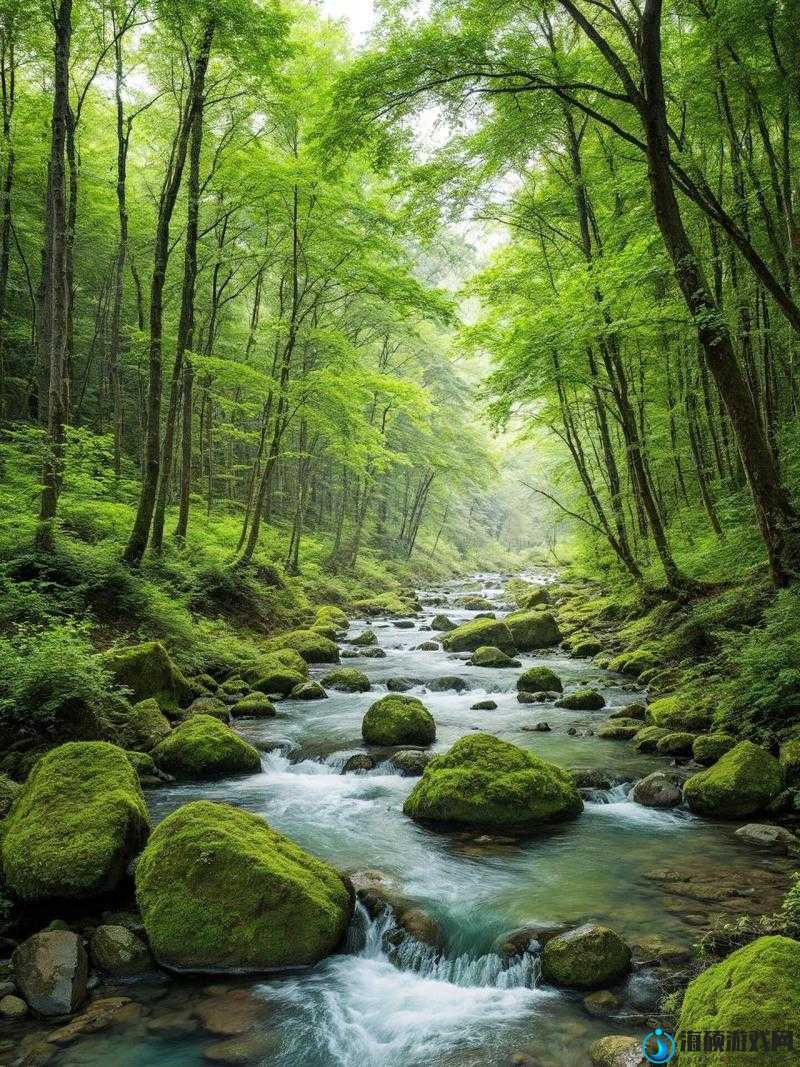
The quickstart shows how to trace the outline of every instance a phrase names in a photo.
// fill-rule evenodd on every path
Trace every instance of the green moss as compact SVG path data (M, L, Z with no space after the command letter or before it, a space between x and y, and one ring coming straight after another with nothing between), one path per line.
M562 640L562 635L552 614L538 610L516 612L508 615L503 620L510 630L514 644L521 651L530 651L554 646Z
M375 617L384 615L389 616L406 616L415 613L420 607L414 596L404 596L394 593L386 593L375 596L360 599L353 602L353 608L358 613Z
M521 598L520 607L527 610L549 604L551 599L548 591L546 587L540 586Z
M260 752L241 738L230 728L209 715L197 715L178 725L172 732L153 752L153 758L160 768L180 778L194 779L217 778L239 773L257 773L261 768Z
M244 679L238 675L234 675L225 680L219 687L219 691L223 694L231 696L248 691L248 686Z
M349 625L349 620L347 614L341 609L332 605L322 605L317 610L315 622L318 625L326 625L335 627L338 630L346 630Z
M684 786L684 797L692 811L708 815L730 818L738 818L763 810L782 789L783 781L780 763L763 749L749 741L743 741L726 753L710 768L691 777Z
M608 669L637 677L641 676L644 671L652 669L660 665L659 659L655 653L647 649L640 649L633 651L627 651L611 659Z
M599 640L590 637L581 639L572 645L570 654L576 658L591 658L603 651L603 645Z
M688 985L684 995L678 1025L678 1031L751 1032L765 1031L771 1040L772 1031L784 1032L796 1028L800 1015L800 942L783 936L765 936L757 939L703 972ZM753 1052L724 1051L687 1054L678 1060L683 1067L690 1064L700 1067L743 1067L757 1062L760 1067L783 1067L794 1058L784 1050Z
M167 967L192 971L246 970L259 971L313 964L336 949L345 934L352 910L352 895L335 868L310 855L255 815L227 805L200 801L180 807L159 825L135 868L136 895L151 949L158 961Z
M695 736L693 733L685 732L671 732L664 735L656 744L656 750L660 755L677 756L688 756L692 754L693 743Z
M22 786L4 774L0 774L0 819L4 819L8 814L13 803L22 790Z
M473 653L469 662L471 665L486 668L508 668L520 666L520 661L514 659L496 647L488 646L481 646Z
M695 737L692 747L693 758L698 762L704 765L712 765L737 744L736 738L729 734L717 732L718 733L703 734Z
M139 751L126 751L125 755L139 777L146 776L156 776L157 769L151 755L145 752Z
M604 697L598 691L590 689L580 689L566 695L556 701L556 706L572 710L599 710L605 707L606 702Z
M268 652L290 649L298 653L308 663L339 663L339 657L338 647L335 642L324 636L311 630L294 630L281 635L269 641L266 646Z
M642 725L640 721L629 719L621 719L617 718L608 720L600 724L597 730L597 737L604 739L619 740L629 740L637 736L642 729Z
M461 598L459 603L465 610L480 612L490 612L494 610L495 605L486 598L478 595L470 595Z
M149 698L131 706L125 701L107 701L104 718L109 724L108 738L121 747L137 751L150 752L171 730L170 722L163 714L155 698Z
M322 687L345 692L368 692L371 687L368 677L362 672L354 668L341 667L325 675L321 680Z
M426 745L434 742L436 734L436 726L431 714L422 702L416 698L393 692L371 704L362 721L362 736L367 743L392 746L401 744Z
M86 898L114 889L123 877L130 858L141 848L149 832L148 813L136 774L122 749L105 742L71 742L50 751L37 762L4 824L0 854L5 880L14 893L24 900L34 901L52 898Z
M191 701L198 693L173 662L163 645L158 642L152 641L137 645L115 649L99 654L97 659L101 666L110 672L116 683L130 690L132 700L137 703L149 698L154 698L164 712L175 713Z
M294 688L306 680L304 675L288 667L282 666L276 661L272 667L266 670L265 674L257 679L253 684L254 689L263 693L279 696L288 696Z
M262 693L256 692L248 695L235 703L230 710L232 717L264 718L273 717L277 714L273 703Z
M471 734L455 743L449 751L432 759L406 801L403 811L414 819L439 823L526 830L576 817L583 809L582 802L570 775L559 767L513 745L487 734Z
M547 981L569 987L585 989L598 988L614 982L630 971L631 951L621 937L609 928L596 924L587 924L548 940L543 951L542 960L543 975Z
M786 784L790 786L795 786L800 784L800 740L790 740L781 745L779 755L779 761L783 770Z
M708 712L690 704L688 698L675 695L660 698L652 702L648 707L648 718L655 725L671 729L675 731L696 732L707 729L710 724L710 716Z
M461 625L443 634L441 639L443 646L446 650L455 652L464 651L472 652L483 646L489 646L498 648L507 654L512 655L516 652L516 646L508 626L502 621L487 619L477 619Z
M650 725L643 727L640 721L639 725L640 729L633 735L633 739L634 747L639 751L649 753L654 753L657 749L658 742L675 732L667 728Z
M563 684L561 680L551 669L544 667L532 667L522 673L517 680L517 690L524 692L563 692Z
M338 633L337 628L331 624L315 623L310 627L311 631L327 638L330 640L335 642Z
M229 724L231 720L231 712L227 704L215 697L203 697L194 701L190 706L182 715L182 719L188 719L200 715L207 715L212 717L225 724Z

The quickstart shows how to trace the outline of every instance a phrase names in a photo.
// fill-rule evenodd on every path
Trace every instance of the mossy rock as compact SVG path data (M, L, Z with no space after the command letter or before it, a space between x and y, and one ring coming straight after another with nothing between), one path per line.
M139 778L156 776L158 772L153 759L149 753L138 751L126 751L125 755Z
M770 1042L774 1031L784 1033L796 1026L800 1016L800 942L784 936L762 936L703 972L689 984L684 994L677 1029L681 1032L714 1032L751 1034L765 1032ZM794 1058L783 1049L748 1052L749 1041L741 1051L703 1051L678 1057L682 1067L691 1064L700 1067L743 1067L756 1063L761 1067L784 1067Z
M234 675L225 680L219 687L219 691L225 695L232 696L249 691L249 686L245 680L239 675Z
M593 711L602 709L606 704L605 698L597 690L589 689L580 689L566 695L556 701L556 707L564 708L570 710L588 710Z
M399 693L391 693L373 703L362 720L362 737L366 743L392 746L399 745L427 745L435 741L436 727L431 714L422 702L416 698Z
M295 700L310 701L326 699L328 695L326 691L321 684L315 681L304 681L293 689L289 695L291 699Z
M199 694L196 687L189 682L175 664L162 644L152 641L141 644L113 649L98 655L97 659L103 668L109 671L117 684L131 691L131 701L138 703L149 698L154 698L163 711L174 714Z
M313 623L310 628L314 633L317 633L335 642L339 632L336 627L331 624L319 623Z
M298 653L308 663L339 663L339 651L335 642L324 636L311 630L304 630L300 629L288 632L268 641L266 648L268 652L277 651L288 648Z
M371 688L369 678L362 672L355 668L341 667L323 676L320 683L325 687L333 690L352 693L359 692L368 692Z
M492 612L495 606L491 601L484 597L477 595L470 595L461 598L460 603L463 608L470 611L483 612Z
M555 646L561 642L562 636L555 619L553 615L547 612L536 610L516 612L506 616L503 620L510 630L514 644L519 651L530 651Z
M797 786L800 782L800 740L794 740L790 740L781 745L779 755L779 761L783 770L786 786Z
M642 727L641 722L635 720L617 719L605 721L599 725L596 732L596 736L602 739L619 740L629 740L633 738L638 734Z
M536 693L541 692L563 692L563 684L559 676L547 667L531 667L522 673L517 680L517 689L522 692Z
M258 678L253 684L253 689L262 693L279 696L288 696L292 690L306 680L306 676L288 667L281 665L277 660L266 670L265 674Z
M635 719L645 723L647 716L647 708L645 704L639 703L634 703L625 706L614 711L609 714L609 719L626 718Z
M430 625L432 631L443 632L450 631L456 628L456 624L450 618L443 614L436 614L432 619Z
M654 652L646 649L623 652L609 660L608 669L639 678L644 672L660 666L660 660Z
M731 735L721 732L702 734L695 737L692 747L692 755L696 762L708 766L714 764L737 744L737 739Z
M693 742L696 735L688 732L670 732L659 739L656 745L656 750L658 754L675 757L691 756L692 752Z
M315 625L323 625L332 626L338 630L346 630L349 625L349 620L347 614L340 608L333 605L323 605L317 609Z
M591 658L597 655L603 651L603 646L601 642L594 638L584 638L573 645L570 650L570 654L576 658Z
M474 651L483 646L494 647L509 655L514 655L516 648L511 632L505 622L491 619L475 619L443 634L442 643L445 650L453 652Z
M448 752L433 758L404 804L404 812L415 820L434 823L524 831L532 831L549 824L575 818L583 809L583 804L571 777L566 771L512 744L487 734L477 733L466 736L455 743Z
M685 698L675 695L660 698L652 702L648 707L648 719L655 725L672 729L673 731L696 732L706 730L710 724L711 716L707 711L690 706Z
M136 895L151 950L160 964L179 971L212 972L229 970L262 972L300 966L310 966L334 951L343 939L353 908L352 894L337 870L306 852L255 815L228 805L199 801L179 807L158 826L135 868Z
M232 729L208 715L196 715L177 726L172 732L153 752L153 757L159 768L182 779L213 779L235 774L256 773L261 770L261 760L259 752L251 745L238 736Z
M650 725L644 726L639 722L639 729L633 737L634 746L638 751L646 753L652 753L656 752L658 743L664 738L674 733L667 728Z
M601 988L620 979L631 969L631 950L622 938L613 930L598 924L587 924L551 938L546 943L542 956L543 977L549 982L572 988L587 989Z
M540 586L521 598L521 609L528 610L550 604L551 600L550 593L546 587Z
M377 645L378 639L374 631L370 629L366 629L350 640L350 644L359 648L368 648Z
M419 610L419 604L414 596L404 596L394 593L386 593L375 596L356 600L353 604L354 610L361 614L374 617L381 616L406 616Z
M519 661L507 655L498 648L490 646L480 646L472 655L469 662L473 666L496 669L518 667L521 665Z
M293 648L282 648L259 656L242 667L240 671L241 677L252 686L270 673L276 671L290 670L304 679L308 678L309 672L308 662Z
M739 818L765 809L784 787L780 763L764 749L749 741L742 741L726 753L712 766L688 779L684 787L684 798L693 812L724 818Z
M135 770L123 750L107 742L69 742L50 751L38 760L8 816L4 821L0 856L5 882L20 899L28 901L89 898L114 890L123 878L129 861L144 846L150 827L146 805Z
M201 697L194 701L182 715L182 719L185 720L198 715L209 715L221 722L227 724L231 723L231 709L227 704L215 697Z
M212 675L205 673L201 673L192 677L192 681L200 685L211 694L216 693L219 687L219 683Z
M22 785L4 774L0 774L0 819L4 819L8 814L15 800L22 790Z
M235 718L271 718L276 716L276 709L270 700L261 692L253 692L235 703L230 709L231 715Z

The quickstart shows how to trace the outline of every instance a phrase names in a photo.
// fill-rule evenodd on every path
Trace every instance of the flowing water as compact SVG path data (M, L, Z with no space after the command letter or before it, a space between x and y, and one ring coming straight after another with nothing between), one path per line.
M665 910L660 884L645 877L648 870L673 864L751 862L732 835L678 810L660 811L629 802L625 784L592 797L579 819L523 842L438 832L418 826L402 814L402 804L416 779L398 776L386 762L369 772L341 774L346 757L363 749L359 735L363 714L391 677L410 677L438 723L435 750L443 750L472 729L491 732L568 767L598 767L631 782L665 761L636 754L628 744L566 733L570 726L587 729L608 715L516 702L516 671L475 668L442 651L417 651L414 646L437 635L419 631L441 610L458 622L475 616L454 606L467 587L478 589L501 608L505 598L497 576L484 575L435 592L448 603L426 606L411 630L385 619L371 622L387 657L342 660L368 674L374 689L366 694L331 693L326 701L281 703L278 718L239 724L240 731L257 744L280 744L264 756L262 774L213 783L166 787L150 794L153 818L160 819L181 804L200 797L232 803L259 814L307 849L347 871L378 869L390 885L438 920L445 945L443 953L409 942L387 955L386 918L372 921L359 905L345 949L304 974L253 983L271 1007L267 1026L275 1044L263 1063L317 1067L400 1067L505 1064L514 1051L524 1050L543 1065L586 1064L588 1042L607 1033L619 1032L621 1024L593 1019L582 1010L579 997L541 985L535 955L525 954L510 966L496 953L504 935L521 927L599 920L631 940L655 934L686 945L693 934L679 916ZM637 699L626 679L554 651L522 656L523 667L539 664L554 668L569 689L576 683L598 685L612 709ZM105 1046L105 1062L182 1067L202 1063L203 1040ZM462 677L470 687L466 692L433 692L425 684L445 675ZM499 704L495 711L472 711L469 706L489 696ZM551 732L529 731L541 719L551 724ZM88 1045L78 1063L95 1064ZM351 638L366 627L361 623L350 630ZM314 668L311 675L321 677L328 668Z

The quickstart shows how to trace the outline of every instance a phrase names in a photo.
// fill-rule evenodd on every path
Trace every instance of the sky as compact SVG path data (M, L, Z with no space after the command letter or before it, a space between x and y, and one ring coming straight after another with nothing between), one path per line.
M354 40L357 41L371 28L374 18L373 0L321 0L321 8L328 15L335 18L343 18L347 20Z

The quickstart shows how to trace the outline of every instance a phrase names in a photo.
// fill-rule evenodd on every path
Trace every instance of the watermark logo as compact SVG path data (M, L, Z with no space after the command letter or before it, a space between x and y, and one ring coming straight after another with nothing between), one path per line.
M647 1034L642 1043L642 1052L645 1059L654 1064L668 1064L673 1058L676 1051L675 1039L671 1035L660 1028L656 1029Z

